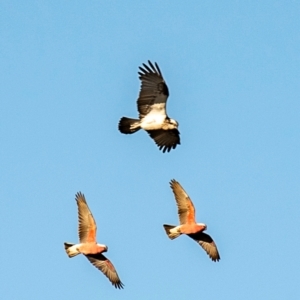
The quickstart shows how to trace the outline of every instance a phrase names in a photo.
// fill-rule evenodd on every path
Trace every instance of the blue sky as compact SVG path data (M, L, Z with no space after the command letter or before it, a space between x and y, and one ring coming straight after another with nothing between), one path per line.
M2 1L0 5L0 77L1 81L0 156L1 207L0 211L1 253L1 295L6 299L138 299L299 299L300 195L300 123L299 119L300 73L300 5L298 1L130 1L29 1ZM158 63L169 88L168 115L179 122L182 144L168 154L162 154L144 131L128 136L118 133L117 124L121 116L137 117L136 102L139 90L138 67L149 59ZM125 286L125 290L115 290L106 278L83 257L67 258L62 242L77 242L77 208L74 198L77 191L84 193L98 225L98 242L109 246L107 257L113 262ZM168 182L173 178L181 183L195 204L197 221L207 223L207 231L216 241L221 257L220 262L214 264L196 243L184 236L172 241L167 238L162 223L178 223L176 205Z

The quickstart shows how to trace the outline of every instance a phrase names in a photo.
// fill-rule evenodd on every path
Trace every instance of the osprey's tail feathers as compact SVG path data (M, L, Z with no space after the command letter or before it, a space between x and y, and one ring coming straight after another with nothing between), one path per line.
M64 243L64 246L67 254L70 258L75 256L79 254L81 253L76 249L78 247L76 247L77 245L69 243Z
M119 122L118 127L121 133L127 134L131 134L141 129L140 124L140 120L138 119L133 119L125 117L122 117Z
M176 238L181 235L180 230L179 232L179 228L175 228L178 226L168 225L164 224L163 226L169 238L172 240Z

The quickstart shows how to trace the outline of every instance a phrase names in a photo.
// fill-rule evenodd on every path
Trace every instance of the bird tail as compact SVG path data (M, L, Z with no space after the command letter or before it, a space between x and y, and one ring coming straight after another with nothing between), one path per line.
M173 240L174 239L181 235L180 231L177 228L176 230L176 226L170 225L168 225L164 224L163 226L169 238Z
M64 246L67 254L70 258L75 256L81 253L77 250L77 249L75 244L65 243L64 242Z
M118 127L121 133L127 134L131 134L141 129L140 125L140 121L137 119L133 119L125 117L122 117L119 122Z

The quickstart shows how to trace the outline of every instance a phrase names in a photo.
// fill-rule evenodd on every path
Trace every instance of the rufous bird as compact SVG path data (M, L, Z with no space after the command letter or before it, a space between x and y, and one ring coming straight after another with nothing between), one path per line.
M96 234L97 228L96 223L90 210L85 199L85 196L80 192L78 192L75 197L77 204L78 208L79 226L78 230L80 243L76 244L64 243L64 246L68 256L71 258L79 254L82 254L86 256L88 260L106 276L116 288L121 289L124 285L120 280L116 270L113 265L102 253L107 252L108 250L108 246L102 244L98 244L96 240Z
M170 183L172 189L174 194L178 209L178 213L180 222L180 225L177 226L164 224L163 226L167 234L170 239L174 239L182 234L186 234L198 243L206 252L213 261L219 261L220 257L216 245L211 237L207 234L203 232L207 229L207 225L203 223L196 223L195 218L195 209L193 203L188 195L182 187L177 181L173 179Z

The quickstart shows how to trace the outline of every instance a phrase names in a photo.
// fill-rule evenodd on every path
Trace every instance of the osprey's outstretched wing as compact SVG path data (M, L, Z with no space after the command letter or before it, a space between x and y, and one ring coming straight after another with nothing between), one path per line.
M155 142L161 151L165 152L169 152L171 149L175 149L178 144L180 144L180 141L179 132L177 129L167 130L160 129L158 130L147 130L147 131L150 136Z
M166 104L169 93L168 88L164 80L158 65L156 62L154 66L149 60L148 62L149 66L143 63L143 67L139 67L141 72L138 72L141 83L141 88L137 102L137 105L140 119L144 117L148 114L153 110L157 110L162 114L166 115Z

